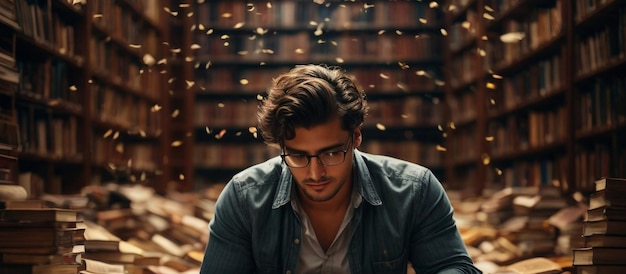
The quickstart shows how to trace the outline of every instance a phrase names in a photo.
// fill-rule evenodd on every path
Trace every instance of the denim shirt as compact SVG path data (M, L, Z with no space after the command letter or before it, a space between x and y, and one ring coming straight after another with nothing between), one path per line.
M352 224L356 227L348 250L350 273L406 273L408 261L418 273L481 273L474 265L467 252L453 218L453 210L442 186L429 169L419 165L384 156L373 155L354 150L353 162L356 181L354 185L364 201L355 209ZM226 186L216 204L215 218L210 222L210 238L205 253L200 273L295 273L299 254L302 230L300 221L290 204L292 184L292 176L287 166L283 164L279 156L265 162L249 168L235 175Z

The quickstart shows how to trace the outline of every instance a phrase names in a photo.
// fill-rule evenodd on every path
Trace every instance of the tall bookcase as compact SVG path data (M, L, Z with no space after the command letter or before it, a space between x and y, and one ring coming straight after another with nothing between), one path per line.
M169 132L166 128L168 121L164 113L168 111L167 89L168 65L164 61L170 51L163 42L167 41L169 29L162 16L161 0L81 1L57 0L14 0L6 8L16 16L16 28L1 22L3 31L13 37L15 45L15 60L19 81L15 94L14 108L19 137L18 162L19 180L32 180L33 187L49 193L76 193L85 185L110 181L151 184L162 191L166 182L163 175L163 159L167 156L169 144Z
M0 138L0 185L13 185L17 183L17 160L18 140L17 117L15 109L15 98L19 81L19 77L15 59L16 46L14 33L20 29L14 12L7 8L4 12L0 13L0 32L5 33L0 38Z
M569 64L572 71L572 93L574 93L572 115L575 122L573 127L574 137L573 151L574 161L573 167L574 175L573 186L590 192L594 191L594 181L603 176L626 177L626 147L623 142L626 138L626 75L623 71L626 66L626 3L617 0L588 2L579 0L572 3L571 43L570 45L574 61Z
M192 40L192 36L195 26L192 19L195 15L192 5L184 1L172 0L167 8L169 15L170 46L172 50L171 60L170 64L172 73L168 81L170 87L168 91L170 105L169 124L171 143L169 149L170 153L165 167L169 173L167 177L173 188L179 190L193 190L194 168L192 160L195 147L194 114L194 108L195 90L197 86L193 71L196 61L193 52L196 48Z
M346 1L199 1L193 4L192 26L194 50L193 74L194 110L193 116L194 149L180 159L194 167L194 186L198 187L216 182L224 182L241 169L279 154L278 150L265 145L256 133L256 111L273 77L299 64L318 64L339 65L356 76L367 94L370 111L364 126L364 141L361 150L395 156L432 168L439 176L443 176L442 133L439 128L444 119L441 65L442 61L440 28L443 22L440 10L435 4L419 1L375 1L366 3Z
M586 194L594 189L589 183L603 176L623 177L626 173L624 162L626 158L624 145L626 126L623 74L625 44L624 4L620 1L547 1L525 0L508 1L494 0L455 0L446 2L445 26L448 31L445 59L450 69L447 75L446 96L451 118L446 128L448 146L452 152L446 160L446 176L470 193L479 195L486 189L510 186L528 186L557 185L565 192L581 191Z

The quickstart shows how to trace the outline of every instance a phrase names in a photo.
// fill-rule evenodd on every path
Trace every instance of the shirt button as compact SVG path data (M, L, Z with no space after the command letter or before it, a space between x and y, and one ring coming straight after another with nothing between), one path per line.
M294 242L297 246L300 242L300 241L297 237L294 241Z

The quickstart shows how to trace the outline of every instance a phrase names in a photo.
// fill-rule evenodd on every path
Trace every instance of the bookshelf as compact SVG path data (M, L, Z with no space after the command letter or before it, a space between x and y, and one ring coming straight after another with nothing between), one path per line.
M169 31L171 35L170 44L172 51L170 62L172 74L168 81L170 85L168 92L170 107L170 126L171 144L169 148L170 152L167 165L169 182L176 182L171 186L179 190L189 190L193 189L194 173L194 167L188 159L193 159L195 140L195 133L193 125L195 95L193 91L197 84L193 72L195 61L193 54L192 28L194 27L190 18L194 17L194 12L190 5L184 1L170 1L169 8Z
M440 150L443 138L438 126L444 121L441 65L443 61L439 50L442 42L440 31L442 20L440 9L425 2L413 1L375 1L367 4L347 1L291 1L250 1L246 3L235 1L202 1L193 4L191 22L193 51L194 107L193 119L194 149L183 158L186 166L194 166L194 186L198 187L218 182L225 182L242 169L278 154L278 150L265 145L255 131L257 107L273 77L296 65L309 63L339 65L356 76L367 93L370 112L363 129L365 138L360 150L390 155L428 166L441 178L443 169L443 157Z
M446 2L445 26L449 31L444 59L456 69L449 70L445 91L451 119L446 128L448 146L454 151L446 160L446 176L478 196L486 189L497 189L507 186L528 186L557 185L565 192L591 192L592 186L587 183L606 176L624 177L624 148L619 142L624 139L624 94L621 89L623 74L618 74L623 65L624 38L624 5L619 1L537 1L457 0Z
M0 168L0 190L13 187L17 182L17 156L18 144L17 115L15 109L15 100L19 77L15 60L16 47L14 32L20 29L14 12L8 10L0 15L0 32L9 34L0 36L0 133ZM1 185L9 185L4 187Z
M168 70L168 65L163 61L169 51L163 43L169 36L160 1L153 0L91 1L44 0L33 1L16 0L9 2L16 16L15 24L0 23L4 33L8 33L15 43L15 65L19 81L13 100L19 139L17 152L19 176L25 178L39 178L41 191L49 193L75 193L87 185L111 181L150 184L163 192L165 183L162 168L169 144L169 131L165 127L169 102L165 99Z
M483 41L482 36L483 32L480 15L483 4L479 1L470 1L454 0L444 6L444 30L446 30L444 52L444 64L450 64L448 69L444 70L446 83L444 87L445 99L448 114L444 130L446 134L445 176L451 189L465 189L469 192L482 188L480 178L484 177L484 171L477 165L480 161L479 157L485 153L485 145L479 138L485 133L485 121L479 117L484 116L484 87L484 78L482 72L484 68L483 61L478 51L482 48Z
M574 167L576 171L574 183L576 187L589 191L594 191L594 182L602 176L624 178L626 174L626 150L622 143L626 136L626 113L623 108L626 104L626 94L624 90L624 80L620 73L626 63L625 55L624 28L626 20L626 6L620 1L596 1L592 3L586 3L576 0L573 8L572 39L572 49L575 53L575 60L572 64L573 76L572 92L579 94L572 102L575 114L574 137Z

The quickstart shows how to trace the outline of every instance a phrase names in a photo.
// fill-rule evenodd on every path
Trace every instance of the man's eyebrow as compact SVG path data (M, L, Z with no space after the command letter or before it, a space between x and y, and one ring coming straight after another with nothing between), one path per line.
M323 148L317 151L316 153L310 155L318 154L322 152L323 152L335 149L341 148L346 144L334 144L336 145L331 145ZM306 151L295 149L285 146L285 151L290 153L291 154L308 154Z

